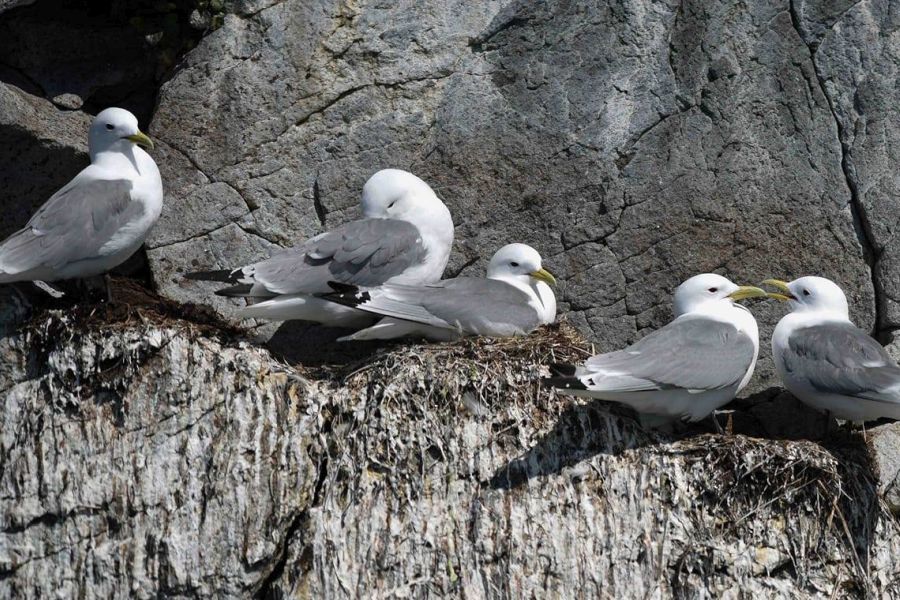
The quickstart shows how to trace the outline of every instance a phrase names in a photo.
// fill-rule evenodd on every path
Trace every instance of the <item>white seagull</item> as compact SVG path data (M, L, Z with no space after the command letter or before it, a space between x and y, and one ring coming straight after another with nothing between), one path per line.
M370 314L322 299L315 295L330 292L329 281L358 286L378 286L386 283L421 284L439 280L447 263L453 240L454 226L448 209L427 184L413 174L398 169L385 169L373 174L364 185L361 202L363 217L316 236L300 245L278 253L267 260L231 270L191 273L185 276L190 279L227 282L235 285L215 292L223 296L254 298L260 301L241 309L238 313L242 318L260 318L272 320L307 320L340 327L357 328L369 325L374 319Z
M341 339L352 340L390 339L411 336L443 341L471 335L506 337L526 335L541 325L552 323L556 315L556 300L550 285L556 284L554 277L542 267L540 254L528 245L516 243L504 246L493 255L487 270L487 278L459 277L425 285L386 284L371 290L333 284L336 292L322 297L382 317L377 324Z
M581 366L556 366L557 375L544 381L564 393L622 403L649 417L641 421L656 424L674 419L699 421L732 400L751 378L757 360L759 344L757 323L750 311L734 302L741 299L766 296L766 292L757 287L739 286L718 274L702 274L690 278L678 287L674 295L675 320L625 349L591 357Z
M163 198L161 177L154 161L139 145L153 148L150 138L139 130L137 118L125 109L107 108L95 116L89 131L89 151L91 163L51 197L32 217L25 226L0 244L0 283L27 281L47 282L100 275L122 263L137 251L160 216Z
M786 388L801 401L817 410L830 413L837 418L852 421L866 421L886 417L900 420L900 368L879 343L853 324L849 318L848 302L842 290L834 282L821 277L807 276L789 282L771 279L762 283L776 287L781 292L768 295L788 303L792 311L780 320L772 336L772 348L777 370Z

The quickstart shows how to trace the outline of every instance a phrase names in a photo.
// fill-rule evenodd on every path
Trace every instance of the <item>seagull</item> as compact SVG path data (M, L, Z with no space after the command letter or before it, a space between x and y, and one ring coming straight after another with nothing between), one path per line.
M540 254L527 244L513 243L503 247L494 254L487 269L487 278L459 277L425 285L386 284L373 289L365 289L333 283L336 293L326 294L323 298L384 318L374 325L341 339L345 341L384 339L413 336L439 341L453 340L463 336L480 335L494 337L525 336L540 325L552 323L556 315L556 300L550 285L556 284L553 275L542 267Z
M757 324L750 311L734 302L742 299L767 296L759 287L739 286L718 274L701 274L690 278L678 287L674 295L675 320L624 349L591 357L581 366L566 365L556 366L557 376L544 379L545 383L567 394L618 402L630 406L645 417L641 420L646 424L658 424L676 419L696 422L732 400L751 378L757 360L759 344Z
M101 275L122 263L137 251L160 216L163 200L162 180L155 162L140 146L153 148L151 139L139 130L136 116L122 108L106 108L95 117L89 129L89 151L91 163L51 197L31 218L25 226L0 244L0 283L31 281L38 283Z
M356 328L368 326L375 320L370 314L320 298L315 295L330 292L329 281L358 286L378 286L386 283L421 284L439 280L447 263L453 241L454 227L449 210L425 182L411 173L396 169L385 169L373 174L364 185L361 202L363 217L316 236L300 245L278 253L266 260L231 270L198 272L185 275L189 279L226 282L234 285L215 292L220 296L253 298L260 301L239 310L238 317L274 320L307 320L338 327Z
M777 288L780 293L770 293L769 296L789 303L791 312L781 319L773 332L772 349L777 371L787 389L802 402L819 411L831 413L836 418L856 422L873 420L884 417L900 420L900 368L880 344L850 321L847 298L839 286L825 277L806 276L790 282L772 279L762 282Z

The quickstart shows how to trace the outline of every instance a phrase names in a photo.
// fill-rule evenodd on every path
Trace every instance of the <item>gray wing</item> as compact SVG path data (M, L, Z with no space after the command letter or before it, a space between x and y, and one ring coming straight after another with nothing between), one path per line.
M898 402L896 389L900 384L900 369L878 342L850 323L825 323L796 330L789 336L788 345L783 354L785 369L796 377L807 380L816 390L879 401Z
M143 205L131 198L132 181L123 180L98 180L68 185L52 196L33 216L25 227L12 235L0 245L0 271L13 274L41 267L56 269L77 261L102 256L101 249L124 225L140 216L144 210Z
M323 293L330 291L328 280L364 287L376 286L424 261L426 252L418 229L409 222L389 219L363 219L348 223L311 239L302 245L280 253L267 260L245 268L243 272L274 294Z
M648 335L626 349L592 357L577 374L589 389L607 391L643 391L678 388L692 390L711 390L724 388L740 383L755 358L756 349L751 338L728 323L700 317L684 316Z
M529 303L529 297L523 292L508 284L496 280L460 277L424 286L387 285L363 294L368 298L356 307L375 314L478 335L511 336L527 334L541 324L539 314Z

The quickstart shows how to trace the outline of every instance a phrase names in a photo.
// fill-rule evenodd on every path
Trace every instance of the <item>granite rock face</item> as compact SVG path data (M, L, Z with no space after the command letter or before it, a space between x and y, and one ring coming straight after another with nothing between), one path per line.
M513 239L537 246L561 278L562 311L607 350L668 319L670 289L693 272L717 270L751 283L770 275L827 274L847 288L857 320L866 328L890 329L891 260L879 249L888 243L892 224L890 146L894 58L888 3L858 3L846 12L833 5L776 0L745 5L729 2L558 2L349 4L332 2L243 3L185 59L182 69L162 88L152 130L197 170L198 185L185 190L170 189L168 211L175 228L159 227L149 253L162 293L180 300L205 300L212 288L180 282L182 270L231 265L272 244L287 246L355 215L361 183L378 167L409 167L432 184L457 217L457 243L449 272L480 273L494 248ZM877 118L879 135L848 137L852 119ZM198 195L219 198L220 218L208 219L208 203L193 200ZM875 113L853 100L860 75ZM780 314L778 306L760 308L765 333ZM863 159L882 188L860 184ZM770 381L769 361L762 361L762 382ZM881 40L876 47L862 41L871 35Z
M568 331L544 331L526 342L469 341L437 346L396 347L335 370L298 370L277 362L266 351L203 327L142 309L123 316L49 313L0 343L5 410L0 445L0 597L156 598L289 597L577 597L588 588L600 597L830 597L864 589L884 598L897 593L900 527L879 502L861 436L815 443L696 433L681 439L646 433L602 403L581 404L539 389L532 380L551 347L559 358L576 357L586 346Z
M795 2L791 7L792 17L810 50L817 76L825 91L837 125L842 154L842 167L850 188L852 205L856 208L857 227L866 245L877 293L878 330L892 332L900 328L900 242L895 235L900 204L900 183L896 166L900 157L897 142L900 137L900 109L896 101L896 90L900 77L900 44L897 39L900 17L896 5L890 2Z
M602 351L621 346L669 319L671 288L695 272L716 270L748 284L770 276L828 275L847 290L855 320L887 343L900 325L900 248L896 239L900 121L896 104L900 14L889 0L650 1L345 2L340 0L235 0L206 6L192 22L212 30L180 60L154 101L158 64L146 44L104 25L102 39L79 41L91 22L53 16L57 0L0 2L0 187L5 195L0 235L7 235L86 163L86 132L92 111L110 99L148 118L167 192L165 210L146 248L158 292L173 301L211 304L227 318L236 305L210 295L213 287L181 280L183 271L246 264L354 217L362 184L377 168L409 168L432 184L456 217L457 239L448 274L480 274L494 249L514 239L535 245L559 278L560 311ZM776 388L766 340L783 307L757 302L763 348L754 383L731 415L736 436L647 434L602 403L577 403L537 389L539 365L588 352L585 343L555 329L529 341L358 349L352 360L309 340L309 330L284 325L269 344L281 357L217 326L172 316L188 309L46 313L19 330L0 326L0 597L219 597L572 596L587 588L609 597L896 596L899 543L897 428L823 437L826 424ZM0 321L28 314L28 307L3 302ZM56 38L76 69L53 65Z

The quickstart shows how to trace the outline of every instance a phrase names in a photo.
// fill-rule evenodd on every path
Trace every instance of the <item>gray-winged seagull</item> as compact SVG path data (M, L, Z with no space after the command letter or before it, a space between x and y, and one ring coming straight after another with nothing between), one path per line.
M781 293L770 293L769 296L789 303L791 312L780 320L772 336L772 348L777 370L786 388L800 400L815 409L831 413L836 418L854 421L866 421L886 417L900 420L900 368L879 343L850 322L847 300L842 290L834 282L821 277L807 276L789 282L771 279L762 283L777 287Z
M0 283L24 281L54 281L100 275L122 263L139 248L160 216L163 199L162 183L156 163L139 145L153 148L150 138L140 131L136 117L125 109L109 108L99 113L94 119L89 130L89 151L91 163L51 197L32 217L25 226L0 244Z
M361 289L333 284L337 291L323 297L383 317L377 324L342 339L347 340L389 339L412 336L442 341L472 335L507 337L526 335L539 326L554 322L556 314L556 299L549 285L555 283L553 276L542 267L540 254L528 245L516 243L504 246L493 255L487 270L487 278L460 277L419 286L388 284L372 289Z
M580 367L568 365L556 368L560 376L548 378L544 381L564 393L618 402L630 406L640 413L653 417L646 423L676 419L698 421L729 402L749 381L756 363L759 345L757 323L748 309L734 303L741 299L766 296L766 292L757 287L739 286L718 274L702 274L690 278L678 287L674 295L675 320L624 349L591 357Z
M185 276L190 279L220 281L236 284L215 293L225 296L254 298L261 301L239 310L240 317L276 320L300 319L335 326L357 328L371 324L374 318L368 313L315 297L330 291L329 281L358 286L377 286L387 283L420 284L439 280L449 258L454 230L451 215L443 203L426 183L411 173L395 169L377 171L365 184L361 200L363 217L316 236L301 245L278 253L266 260L232 270L192 273Z

